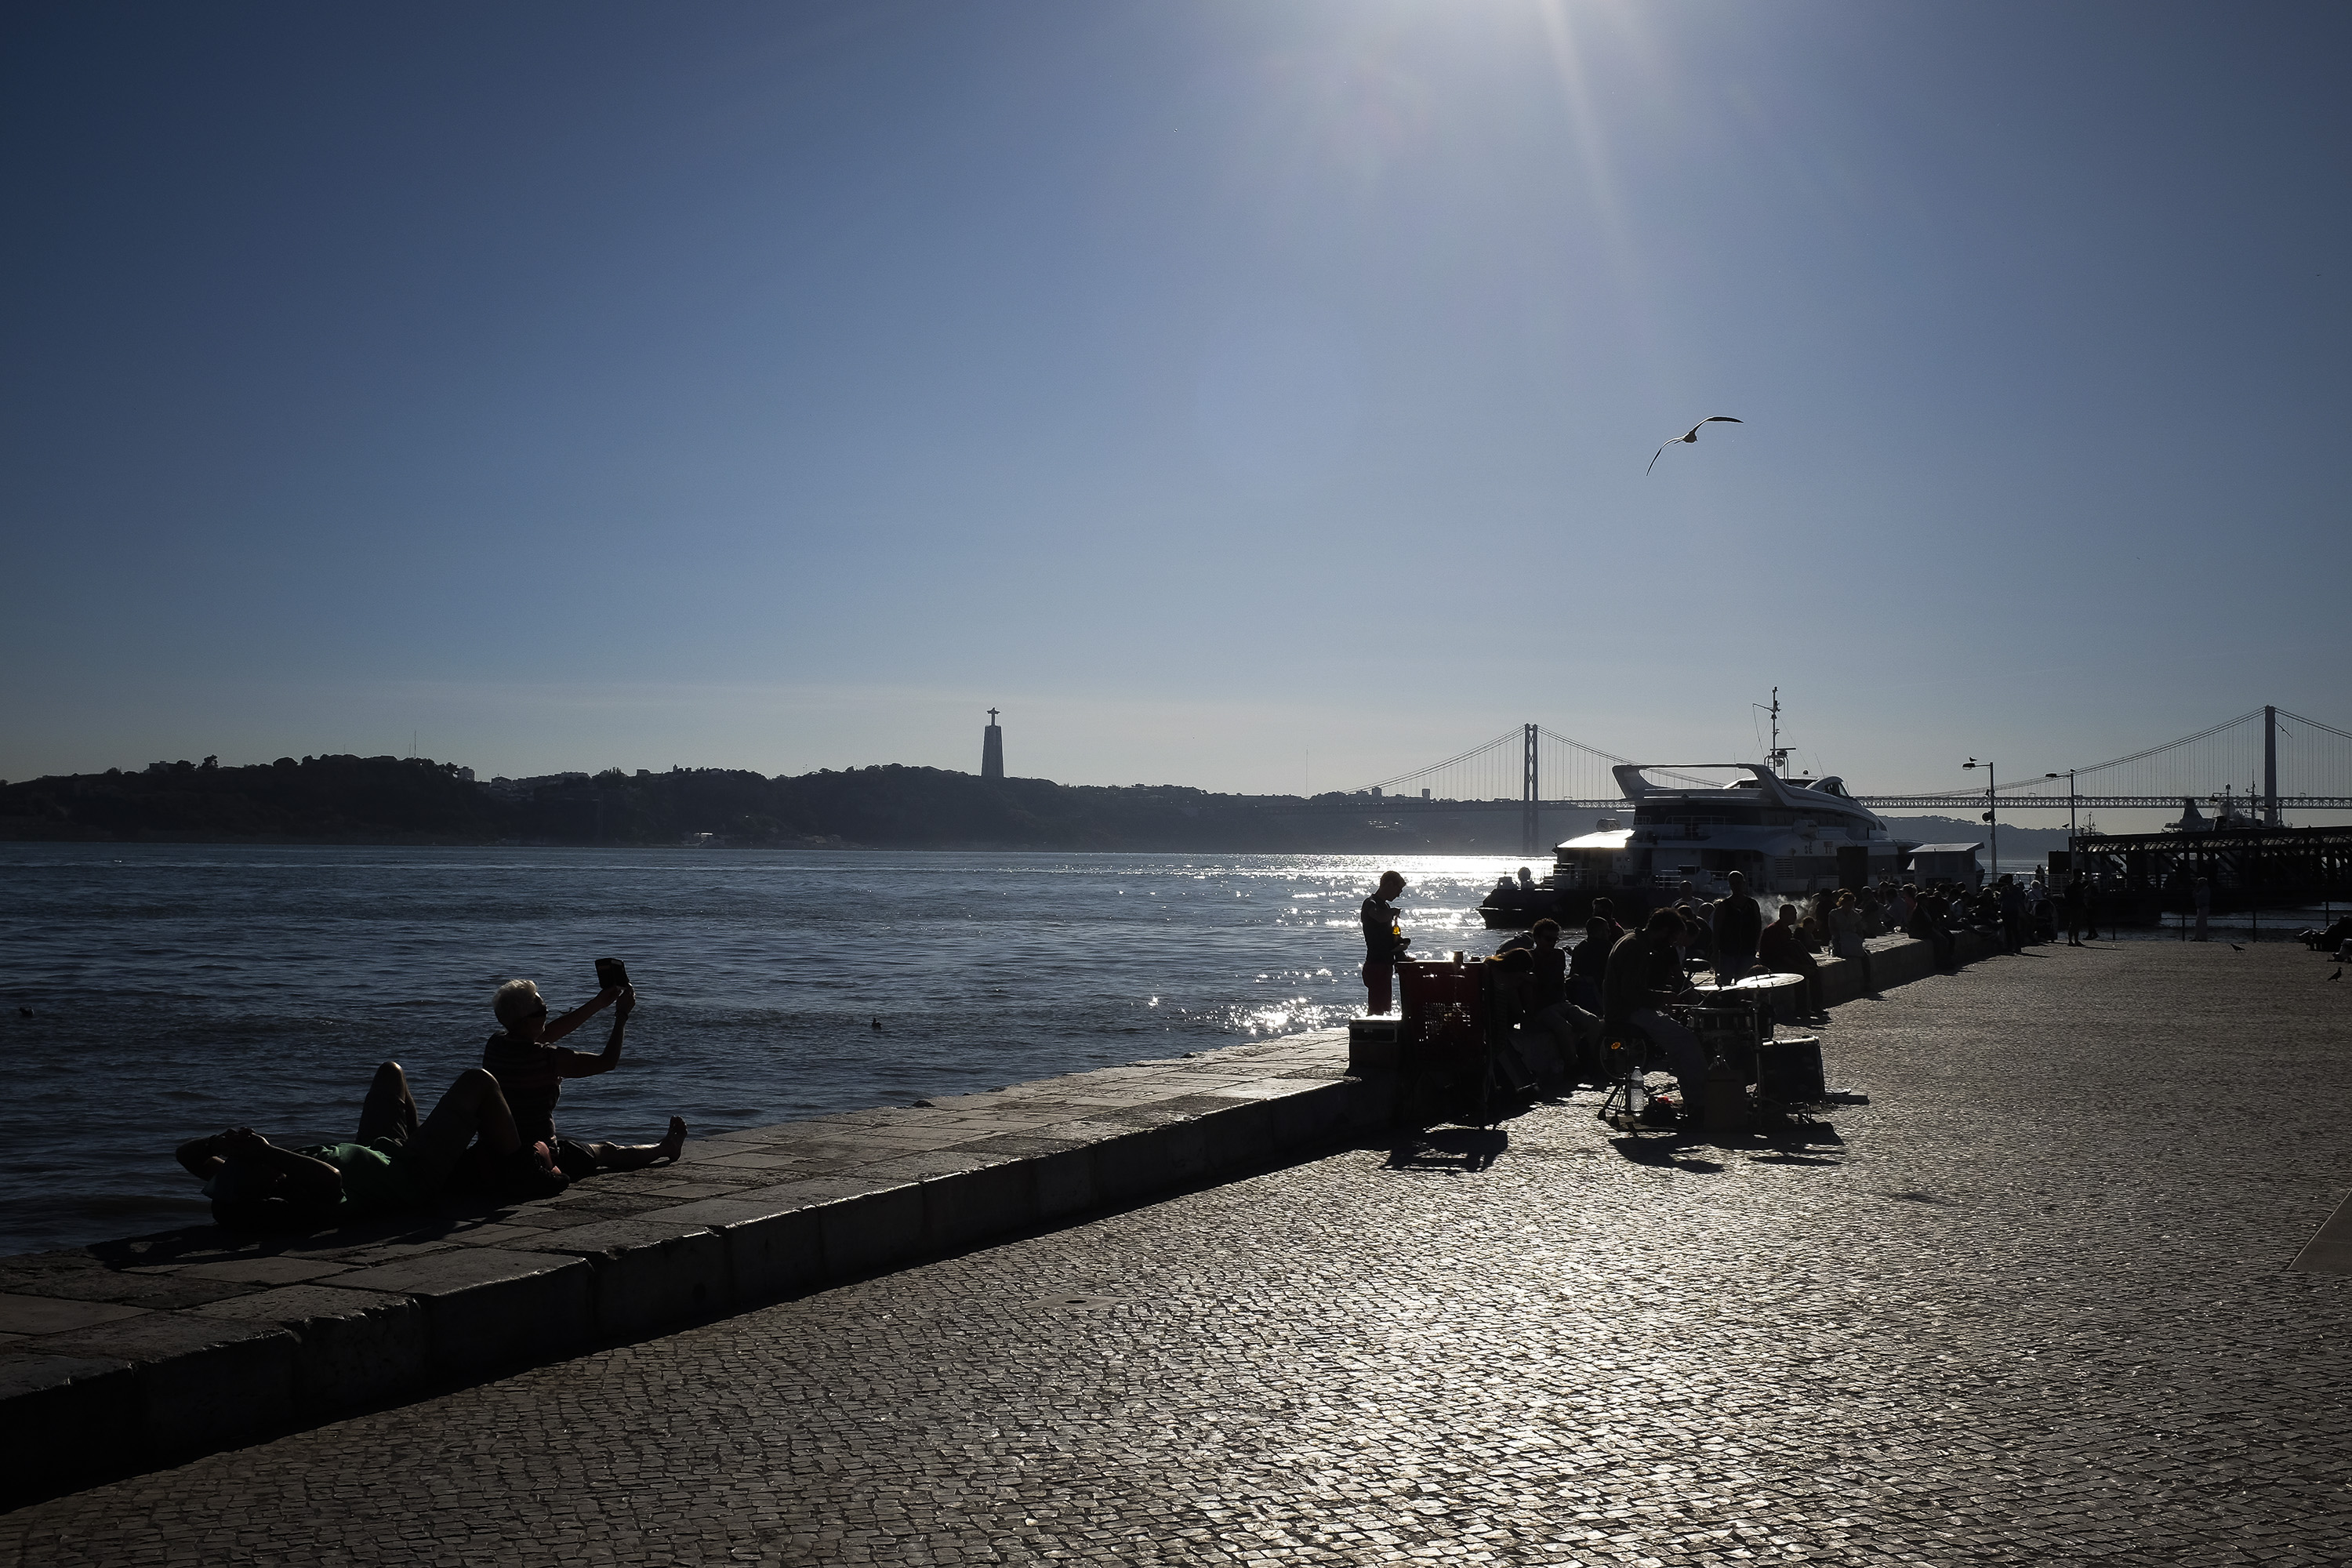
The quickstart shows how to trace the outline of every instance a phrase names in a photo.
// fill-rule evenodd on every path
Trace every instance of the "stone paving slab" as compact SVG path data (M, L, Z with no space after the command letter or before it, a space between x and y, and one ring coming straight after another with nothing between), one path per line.
M2352 1009L2299 950L2136 942L1997 959L1841 1006L1821 1032L1833 1078L1870 1095L1777 1132L1718 1141L1618 1134L1593 1119L1593 1097L1535 1108L1499 1128L1357 1138L1308 1160L817 1290L764 1308L21 1508L0 1519L0 1564L538 1563L1674 1565L1820 1563L2341 1564L2352 1515L2352 1280L2288 1268L2352 1185Z
M75 1436L19 1445L0 1484L20 1496L329 1415L440 1380L475 1377L681 1326L1272 1163L1387 1121L1392 1087L1349 1077L1345 1032L1328 1030L1055 1078L904 1107L882 1107L696 1140L678 1166L580 1182L555 1198L369 1223L298 1238L242 1237L204 1227L0 1263L0 1382ZM1881 987L1928 972L1925 944L1893 939L1875 958ZM1858 990L1833 961L1823 971L1833 1000ZM133 1369L131 1415L121 1416L121 1368Z

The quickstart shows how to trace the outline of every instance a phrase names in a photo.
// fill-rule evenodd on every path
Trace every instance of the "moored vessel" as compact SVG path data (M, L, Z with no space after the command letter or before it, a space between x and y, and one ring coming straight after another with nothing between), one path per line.
M1632 814L1630 826L1604 817L1593 832L1558 844L1553 872L1536 891L1507 899L1491 893L1480 911L1488 928L1524 927L1547 915L1565 922L1584 918L1594 896L1610 896L1620 918L1657 904L1723 897L1730 872L1740 871L1756 897L1793 896L1829 887L1863 885L1899 872L1911 843L1896 839L1885 821L1850 795L1841 777L1783 779L1763 763L1628 764L1612 770ZM1718 770L1744 774L1721 784L1693 778L1694 772Z

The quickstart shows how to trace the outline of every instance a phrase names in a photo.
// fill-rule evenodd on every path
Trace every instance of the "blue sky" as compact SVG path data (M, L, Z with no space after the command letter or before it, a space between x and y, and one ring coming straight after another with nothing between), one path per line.
M2345 637L2352 13L2338 5L1648 4L1533 0L916 5L12 6L0 55L0 153L8 195L0 545L9 563L0 777L194 757L419 751L489 773L727 764L773 773L893 761L976 769L983 709L1002 707L1015 773L1286 791L1369 783L1528 721L1639 757L1754 755L1749 707L1778 684L1801 748L1869 787L1960 787L1968 753L2035 771L2103 760L2273 701L2352 729ZM1643 469L1660 441L1711 413L1727 425Z

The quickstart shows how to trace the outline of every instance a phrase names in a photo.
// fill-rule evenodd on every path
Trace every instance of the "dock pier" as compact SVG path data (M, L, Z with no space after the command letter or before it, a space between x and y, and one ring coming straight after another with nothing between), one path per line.
M1337 1030L707 1142L686 1166L388 1237L112 1249L7 1262L12 1464L109 1432L114 1480L0 1516L10 1560L118 1562L167 1555L363 1557L394 1539L436 1539L503 1555L767 1561L1533 1562L2010 1555L2186 1562L2320 1560L2352 1530L2352 1423L2337 1395L2352 1368L2352 1250L2326 1239L2352 1173L2352 1016L2302 950L2132 942L2041 949L1894 986L1902 959L1879 951L1880 993L1838 1005L1824 1036L1832 1082L1867 1089L1869 1105L1832 1108L1807 1145L1612 1139L1586 1102L1538 1106L1497 1131L1390 1135ZM307 1402L333 1383L404 1369L346 1414ZM24 1375L64 1360L105 1363L37 1388ZM547 1335L520 1365L467 1357ZM268 1515L252 1501L299 1486L308 1504ZM49 1459L47 1492L91 1479Z

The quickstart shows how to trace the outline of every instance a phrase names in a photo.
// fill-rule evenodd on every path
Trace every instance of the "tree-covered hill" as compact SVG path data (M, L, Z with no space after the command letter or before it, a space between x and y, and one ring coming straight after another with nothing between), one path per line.
M1311 805L1296 797L1222 795L1178 786L1076 787L1037 779L989 780L943 770L891 765L771 778L747 771L704 769L565 775L548 782L477 784L455 764L392 757L315 756L248 766L219 766L215 760L153 763L141 771L47 777L0 786L0 839L677 845L708 835L723 845L1215 851L1377 851L1476 847L1481 835L1494 847L1516 848L1517 817L1509 813L1424 814L1407 822L1376 817L1370 803L1331 795Z
M341 756L291 758L248 767L184 762L0 784L0 840L635 845L811 846L1229 852L1521 852L1517 810L1454 809L1411 801L1219 795L1181 786L1076 787L1037 779L984 780L970 773L893 765L772 777L743 770L685 769L478 784L459 766L423 759ZM1892 818L1898 837L1984 839L1980 825L1948 819ZM2003 825L2002 848L2011 856L2065 847L2065 831ZM1591 813L1544 812L1544 844L1591 828Z

